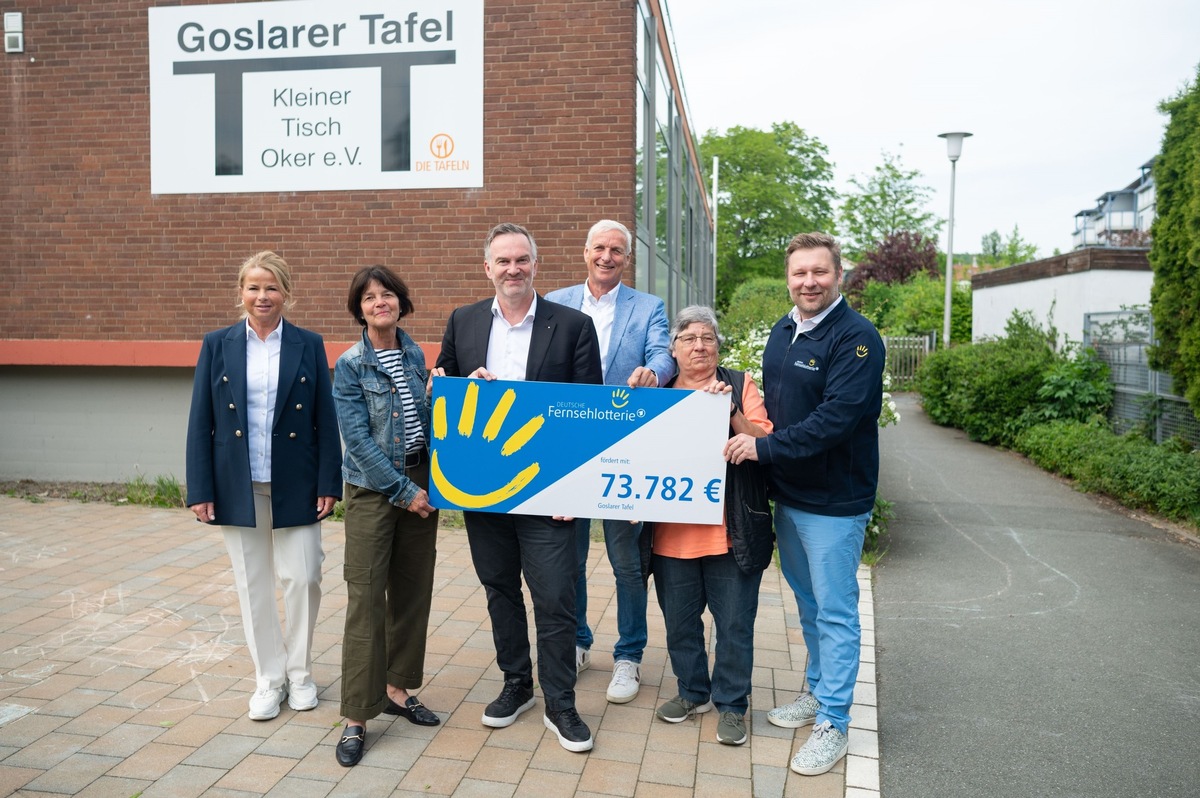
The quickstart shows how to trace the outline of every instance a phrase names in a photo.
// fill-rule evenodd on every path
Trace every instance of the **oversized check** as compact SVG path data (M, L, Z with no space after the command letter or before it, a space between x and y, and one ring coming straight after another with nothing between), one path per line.
M728 436L730 397L689 390L435 377L432 385L431 502L437 508L525 514L714 524L722 522L725 469L722 451Z

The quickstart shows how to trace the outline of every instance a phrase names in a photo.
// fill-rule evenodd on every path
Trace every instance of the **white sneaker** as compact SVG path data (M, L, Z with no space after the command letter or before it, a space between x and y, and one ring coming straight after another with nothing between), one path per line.
M577 673L587 670L590 666L590 650L576 645L576 663Z
M767 720L773 725L785 728L800 728L815 723L816 714L819 709L819 703L812 694L806 691L802 693L791 703L774 708L767 713Z
M286 697L287 690L283 686L275 688L258 689L251 697L249 701L249 718L253 720L269 720L278 716L280 705Z
M313 681L309 680L301 684L289 683L287 702L292 709L298 711L305 711L314 709L318 704L317 687Z
M830 721L815 725L809 739L799 750L790 763L790 770L803 775L819 775L829 771L846 755L848 748L848 737L833 726Z
M640 664L627 660L619 660L614 663L613 674L607 692L607 700L612 703L626 703L631 701L638 695L640 683Z

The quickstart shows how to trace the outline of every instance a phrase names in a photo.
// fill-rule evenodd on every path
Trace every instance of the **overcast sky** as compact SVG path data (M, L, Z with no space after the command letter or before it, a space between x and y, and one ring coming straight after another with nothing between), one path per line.
M849 177L871 173L884 150L900 154L904 167L918 169L933 192L929 207L943 219L949 216L950 167L942 131L971 131L957 167L954 250L976 253L983 235L996 228L1006 237L1016 223L1023 237L1039 247L1041 257L1070 249L1075 213L1094 206L1100 193L1127 185L1160 149L1165 119L1156 108L1195 77L1200 58L1200 0L1009 0L1005 1L896 0L666 0L695 135L739 125L767 130L776 121L793 121L826 145L835 167L835 188L845 191Z

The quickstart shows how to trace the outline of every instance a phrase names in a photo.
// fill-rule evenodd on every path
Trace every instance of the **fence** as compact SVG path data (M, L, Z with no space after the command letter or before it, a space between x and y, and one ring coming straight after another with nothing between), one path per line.
M893 389L906 390L911 389L917 369L926 357L936 346L936 332L921 336L883 336L886 353L886 368L891 377Z
M1144 425L1158 444L1173 437L1181 438L1196 447L1200 445L1200 421L1183 398L1174 394L1170 375L1151 370L1148 363L1148 349L1154 340L1153 320L1145 308L1112 312L1084 314L1084 345L1093 348L1101 359L1109 365L1115 390L1110 418L1116 431L1122 433Z

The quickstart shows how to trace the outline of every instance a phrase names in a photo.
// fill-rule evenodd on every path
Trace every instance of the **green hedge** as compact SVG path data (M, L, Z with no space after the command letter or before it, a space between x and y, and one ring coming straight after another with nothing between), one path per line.
M1132 434L1121 436L1112 432L1102 419L1089 422L1055 421L1034 426L1020 433L1015 440L1015 448L1041 467L1076 480L1083 490L1108 495L1128 507L1148 510L1174 520L1200 525L1200 452L1189 452L1178 446L1155 444L1144 437Z
M1020 431L1047 420L1062 419L1085 420L1095 414L1107 412L1113 393L1108 378L1108 368L1090 352L1072 348L1061 352L1055 351L1056 330L1043 330L1028 313L1015 312L1006 325L1006 337L938 351L925 359L916 376L915 387L921 394L925 411L936 424L962 428L972 440L1010 448Z

